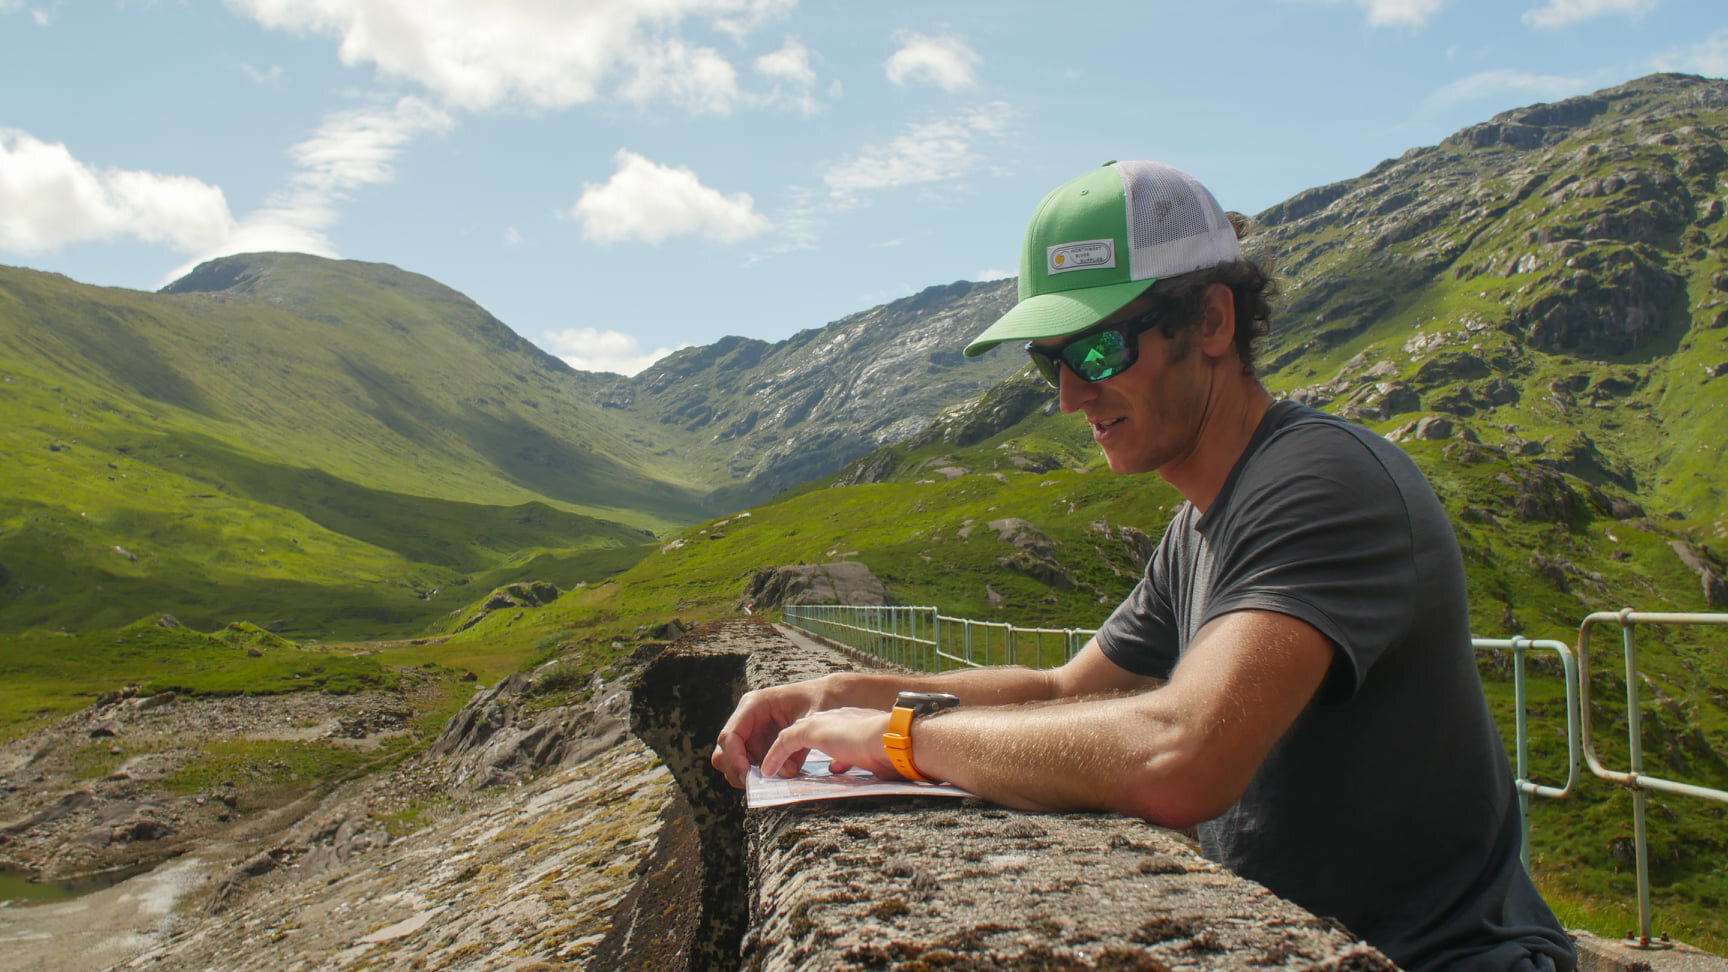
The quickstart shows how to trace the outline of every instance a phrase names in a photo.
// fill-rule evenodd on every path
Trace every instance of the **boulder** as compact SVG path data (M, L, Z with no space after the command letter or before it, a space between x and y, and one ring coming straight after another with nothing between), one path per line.
M739 609L752 603L757 610L788 604L838 604L885 605L893 603L881 582L861 563L843 561L819 565L796 565L760 568L752 575L738 604Z
M1007 518L989 522L987 526L996 532L998 541L1014 544L1014 552L998 559L998 565L1030 577L1050 586L1065 588L1077 587L1077 583L1060 565L1055 558L1053 545L1049 538L1027 521L1019 518Z

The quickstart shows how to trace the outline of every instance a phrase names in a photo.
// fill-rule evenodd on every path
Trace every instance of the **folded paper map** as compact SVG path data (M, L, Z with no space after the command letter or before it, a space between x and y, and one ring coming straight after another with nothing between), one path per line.
M856 766L844 774L830 773L830 756L818 750L811 750L799 775L790 779L763 776L754 765L748 772L745 804L751 808L768 807L808 801L882 795L938 796L971 796L970 792L951 784L882 779Z

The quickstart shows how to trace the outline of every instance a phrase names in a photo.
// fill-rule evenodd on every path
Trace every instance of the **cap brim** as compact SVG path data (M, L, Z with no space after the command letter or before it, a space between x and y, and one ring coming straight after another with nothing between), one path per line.
M1064 336L1086 330L1118 311L1146 290L1155 280L1147 279L1032 296L1020 301L1017 305L966 346L964 353L968 358L982 355L1001 343L1018 340L1034 340Z

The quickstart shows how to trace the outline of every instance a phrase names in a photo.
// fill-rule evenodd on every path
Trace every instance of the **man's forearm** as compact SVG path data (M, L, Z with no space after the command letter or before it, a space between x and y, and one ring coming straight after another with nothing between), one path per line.
M932 778L949 781L1002 804L1034 810L1105 809L1145 816L1136 804L1137 782L1144 779L1161 752L1175 748L1178 727L1156 715L1143 701L1122 697L1064 701L1059 704L957 709L917 720L913 734L914 760L921 771Z
M991 667L925 674L874 671L839 673L826 677L834 683L823 694L823 708L853 706L886 710L891 708L899 691L943 692L959 696L962 706L996 706L1046 700L1057 697L1056 683L1051 672L1015 667Z

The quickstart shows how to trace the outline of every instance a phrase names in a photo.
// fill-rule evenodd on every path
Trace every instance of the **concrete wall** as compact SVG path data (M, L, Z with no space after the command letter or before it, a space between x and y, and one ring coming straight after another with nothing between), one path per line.
M1181 836L1129 818L1097 814L1036 814L1002 809L981 800L866 798L745 811L740 796L707 763L715 736L742 691L860 665L846 652L803 641L795 643L758 618L731 618L705 626L672 646L642 673L631 714L634 731L658 752L678 780L700 848L699 858L646 873L639 896L673 915L661 933L683 936L678 967L693 969L1111 969L1392 969L1391 962L1338 927L1202 859ZM654 918L641 908L619 920L645 938ZM615 952L621 967L640 967L647 959L626 946ZM679 901L694 902L698 915L677 912ZM669 968L664 948L653 964Z

